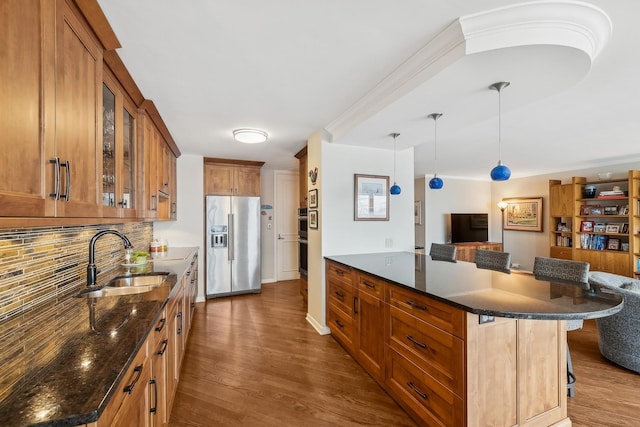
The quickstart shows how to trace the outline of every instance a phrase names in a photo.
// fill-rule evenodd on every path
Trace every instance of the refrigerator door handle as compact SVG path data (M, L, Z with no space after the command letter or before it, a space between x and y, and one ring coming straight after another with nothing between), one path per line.
M234 260L234 214L228 214L228 222L229 226L228 231L228 259L230 260Z

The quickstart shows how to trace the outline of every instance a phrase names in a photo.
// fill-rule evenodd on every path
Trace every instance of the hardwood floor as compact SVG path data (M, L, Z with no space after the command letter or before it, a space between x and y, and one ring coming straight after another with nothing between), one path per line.
M330 336L320 336L306 321L298 280L264 285L261 294L210 300L197 306L170 421L170 427L193 426L355 426L359 425L398 426L416 426L412 421ZM597 347L598 337L595 321L586 321L583 329L567 333L577 379L576 397L568 399L568 412L574 427L605 427L640 426L640 375L616 366L602 358Z
M640 375L620 367L604 359L599 352L597 326L594 320L584 321L584 327L579 330L568 332L568 340L577 381L576 386L576 396L568 399L568 413L573 423L573 427L607 427L640 426Z
M409 417L359 366L330 335L321 336L306 322L298 280L263 285L262 293L211 300L197 305L169 426L306 426L416 426Z

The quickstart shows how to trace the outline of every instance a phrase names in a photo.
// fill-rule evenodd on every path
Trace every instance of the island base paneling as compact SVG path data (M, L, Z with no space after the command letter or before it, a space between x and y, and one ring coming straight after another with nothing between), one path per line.
M418 424L432 426L537 426L571 426L566 409L566 333L564 321L497 318L481 323L479 316L431 298L423 293L378 278L376 284L383 291L372 299L373 289L361 287L363 272L327 259L327 323L334 337ZM362 321L362 297L372 307L371 314L376 313L379 322ZM361 337L367 337L366 346L360 350ZM383 355L370 350L384 347ZM377 359L383 357L382 365Z

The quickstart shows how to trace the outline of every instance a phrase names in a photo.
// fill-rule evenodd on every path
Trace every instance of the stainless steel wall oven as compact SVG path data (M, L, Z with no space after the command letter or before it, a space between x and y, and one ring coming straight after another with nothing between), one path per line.
M298 208L298 236L299 234L298 243L298 264L300 276L307 279L307 259L308 239L307 241L308 233L308 225L307 208Z

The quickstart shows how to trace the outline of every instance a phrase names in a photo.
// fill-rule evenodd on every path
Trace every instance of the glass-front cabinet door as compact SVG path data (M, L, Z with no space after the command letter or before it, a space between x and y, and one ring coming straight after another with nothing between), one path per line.
M135 216L136 201L136 194L135 190L136 182L135 168L136 126L136 120L135 116L131 114L125 105L122 110L123 114L123 122L122 175L122 196L118 203L120 207L124 210L123 215L127 217L131 216Z
M116 157L117 153L116 142L116 96L110 88L105 84L103 84L103 160L102 187L102 206L115 207L116 199Z
M112 75L105 69L103 89L103 130L102 213L103 217L131 218L136 216L135 202L136 190L136 123L135 106Z

